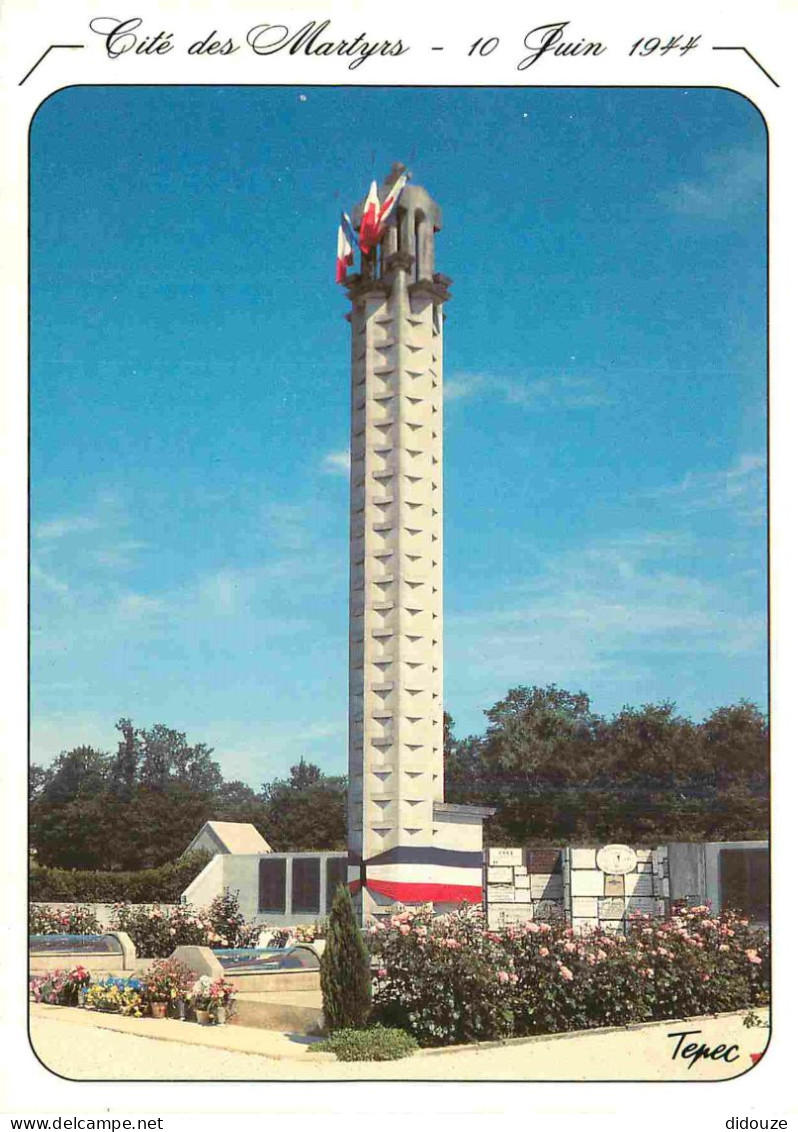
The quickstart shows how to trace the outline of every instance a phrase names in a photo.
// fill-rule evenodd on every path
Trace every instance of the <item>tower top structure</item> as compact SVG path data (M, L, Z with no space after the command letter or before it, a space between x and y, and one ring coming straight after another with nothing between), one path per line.
M419 285L428 291L430 298L439 303L449 299L450 278L435 270L435 236L443 227L442 208L423 187L409 180L403 190L379 245L366 255L360 254L360 273L349 276L347 284L352 300L375 285L389 293L395 280L398 267L404 271L408 286ZM412 175L401 162L394 162L378 191L380 202L384 201L397 179L405 172ZM364 197L353 207L352 216L355 229L359 229L366 201Z

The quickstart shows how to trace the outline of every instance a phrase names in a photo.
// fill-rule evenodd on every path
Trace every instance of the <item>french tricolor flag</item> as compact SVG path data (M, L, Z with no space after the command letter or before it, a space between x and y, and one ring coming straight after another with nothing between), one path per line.
M376 181L372 182L366 202L360 229L360 247L364 254L368 254L381 239L384 233L387 222L408 179L408 174L404 171L396 180L381 204L378 195Z
M380 229L380 211L381 207L377 189L376 181L372 180L366 201L360 227L360 249L366 256L378 242L381 234Z
M383 230L395 206L400 195L408 180L408 174L405 172L398 177L382 204L379 216L379 222L381 230Z
M338 230L337 256L336 269L336 283L343 283L346 279L348 266L352 265L354 258L352 245L346 231L342 218L342 222Z

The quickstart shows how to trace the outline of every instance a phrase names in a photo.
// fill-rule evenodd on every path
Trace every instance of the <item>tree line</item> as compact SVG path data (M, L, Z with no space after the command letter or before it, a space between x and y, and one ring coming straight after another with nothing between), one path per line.
M648 844L671 840L736 840L768 837L769 731L766 716L749 701L717 709L700 723L678 715L672 702L624 708L609 718L593 711L587 694L550 687L516 687L486 712L485 733L457 739L453 719L446 713L444 744L446 799L450 802L490 805L497 809L486 825L487 844L559 844L615 841ZM115 753L84 745L62 753L47 769L34 764L30 773L30 841L38 864L64 868L95 869L149 869L177 859L206 820L252 822L275 850L334 850L346 847L346 777L327 775L303 758L286 777L264 782L258 792L239 780L226 782L206 743L189 744L185 734L160 724L143 729L122 718Z

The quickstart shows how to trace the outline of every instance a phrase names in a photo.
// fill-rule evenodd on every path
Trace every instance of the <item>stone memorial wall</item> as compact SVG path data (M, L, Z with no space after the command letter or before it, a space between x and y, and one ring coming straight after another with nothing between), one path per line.
M600 926L608 932L623 932L625 919L634 911L655 916L665 916L669 900L668 851L665 846L638 849L623 845L608 845L603 847L523 848L491 848L485 851L484 891L488 924L492 929L525 922L563 918L579 930Z
M485 892L488 927L495 928L536 920L551 920L565 917L562 857L563 850L556 848L492 848L485 851Z
M563 852L564 871L567 879L565 907L566 916L576 930L600 926L607 932L623 932L624 921L633 912L657 916L665 916L669 896L668 855L666 847L636 848L623 845L609 845L599 848L570 847Z

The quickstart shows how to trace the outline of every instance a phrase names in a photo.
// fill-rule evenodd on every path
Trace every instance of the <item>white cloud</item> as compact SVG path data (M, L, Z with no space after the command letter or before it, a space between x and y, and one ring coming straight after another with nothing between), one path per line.
M749 655L764 646L766 628L765 615L750 611L745 601L735 596L733 583L707 581L684 564L696 561L698 551L689 538L681 533L644 532L613 540L603 540L543 562L534 578L506 593L500 608L474 614L452 614L447 624L447 650L474 669L488 674L499 688L521 681L595 687L599 680L627 688L648 679L652 664L659 671L665 663L689 669L697 655L725 657Z
M688 472L678 484L670 485L648 493L652 497L669 498L676 508L684 513L724 509L732 511L738 519L746 523L758 523L764 521L766 513L767 460L765 453L744 453L729 467L712 471Z
M680 182L661 194L661 200L669 208L678 214L716 219L726 219L728 215L751 203L763 201L766 184L766 163L763 155L752 150L738 147L705 155L703 175L700 179Z
M127 592L118 597L115 601L111 613L116 617L124 621L140 622L148 619L155 615L166 612L166 607L163 599L136 592Z
M63 516L33 525L33 539L45 542L51 542L59 540L71 534L97 530L101 526L98 517L86 515L76 515L72 516Z
M444 402L449 402L464 399L475 395L486 387L486 380L482 375L475 375L459 374L444 380L443 391Z
M473 374L458 372L444 382L444 399L448 402L470 398L491 397L513 406L528 409L551 407L570 409L597 408L611 403L609 396L593 378L568 375L552 375L530 379L500 375Z
M331 474L336 474L349 475L351 459L349 449L327 453L324 457L322 463L323 470Z

